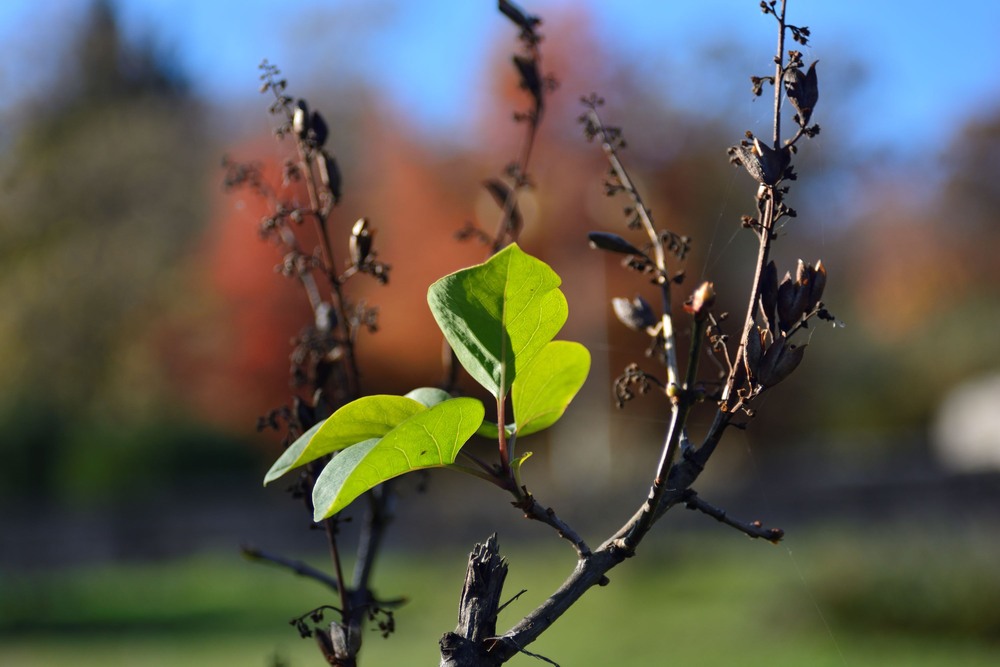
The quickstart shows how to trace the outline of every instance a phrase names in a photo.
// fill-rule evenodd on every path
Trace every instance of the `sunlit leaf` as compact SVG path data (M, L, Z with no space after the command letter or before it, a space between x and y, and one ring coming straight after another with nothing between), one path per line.
M482 422L485 411L481 402L471 398L454 398L420 412L400 424L383 437L365 440L343 450L330 461L317 479L313 490L314 518L318 521L337 513L363 493L388 480L408 472L421 469L446 466L453 463L460 449L476 431Z
M474 379L498 398L506 396L520 368L526 367L534 356L553 338L566 321L568 310L565 297L558 288L561 282L559 276L545 263L528 255L513 243L484 263L449 275L434 283L428 291L428 302L435 318L459 360Z
M519 437L540 431L554 424L562 415L586 379L590 366L590 355L587 349L579 343L566 341L552 341L541 350L515 380L512 389L512 404Z
M427 409L420 401L396 395L375 395L364 397L343 406L327 419L309 430L289 446L273 465L264 478L265 485L278 478L290 470L328 454L371 438L379 438L412 416Z

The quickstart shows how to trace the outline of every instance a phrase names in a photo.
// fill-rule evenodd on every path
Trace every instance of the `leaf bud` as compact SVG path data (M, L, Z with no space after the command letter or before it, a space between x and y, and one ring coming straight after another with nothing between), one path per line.
M714 284L706 281L700 285L684 304L685 311L694 315L697 321L702 321L707 317L715 299Z

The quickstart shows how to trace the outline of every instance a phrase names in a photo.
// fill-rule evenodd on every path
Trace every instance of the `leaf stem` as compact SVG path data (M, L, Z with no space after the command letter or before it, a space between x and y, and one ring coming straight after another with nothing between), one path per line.
M510 453L506 433L505 405L506 403L505 396L501 396L497 400L498 441L501 470L505 477L509 477L513 479L510 469Z

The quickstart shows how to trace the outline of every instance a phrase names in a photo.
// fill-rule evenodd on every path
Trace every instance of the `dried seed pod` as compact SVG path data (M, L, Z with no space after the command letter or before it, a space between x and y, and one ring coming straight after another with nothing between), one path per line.
M778 326L780 331L787 332L798 320L801 316L801 312L796 313L794 308L796 293L796 286L788 272L778 286L776 307L778 319Z
M324 150L316 158L317 169L323 186L332 196L334 204L338 204L341 197L341 176L338 165L335 159Z
M763 353L763 348L762 339L764 332L755 327L750 333L748 337L744 355L748 375L753 382L757 376Z
M755 152L759 157L763 178L762 182L766 185L774 185L782 179L787 168L790 162L790 153L788 149L784 148L776 150L755 138L753 144Z
M742 143L737 146L730 147L728 151L734 161L742 164L747 171L755 180L764 185L773 186L781 180L790 162L790 151L786 148L776 150L754 138L752 145Z
M611 300L616 317L628 328L636 331L644 331L648 328L656 325L657 320L649 303L641 296L637 295L633 300L617 297Z
M801 127L808 125L812 113L818 100L818 79L815 67L819 60L816 60L810 66L805 74L797 67L788 69L785 73L783 79L784 87L789 100L798 113L799 118L798 122Z
M542 78L538 68L538 64L536 58L514 55L513 61L520 75L520 87L531 94L535 102L535 106L540 110L543 104Z
M622 237L613 233L599 232L590 232L588 235L589 244L591 248L598 249L625 254L630 254L639 255L643 254L640 250L631 244Z
M787 333L802 317L806 313L809 294L809 285L792 280L791 276L787 271L778 289L777 304L778 326L781 332Z
M806 305L806 311L811 312L820 303L827 281L827 272L820 259L813 272L812 280L809 289L809 293Z
M798 346L789 343L785 337L781 337L772 344L763 355L758 370L757 380L763 387L771 387L788 377L797 367L801 363L806 345Z
M778 282L776 265L772 259L764 269L761 279L760 292L760 306L768 325L772 331L776 330L777 323L776 316L776 309L778 294Z
M301 139L306 139L309 128L309 115L307 102L300 98L296 103L295 109L293 113L292 124L292 131Z
M350 255L354 266L362 266L369 257L371 252L373 237L373 232L370 230L367 218L362 217L353 226L349 244Z
M519 7L508 0L499 0L499 10L513 22L523 30L530 31L541 22L539 18L528 15Z
M310 144L316 148L322 148L325 144L328 137L328 128L326 123L322 116L317 111L313 111L310 116L308 132L308 139Z
M758 158L752 151L750 147L742 143L739 145L730 147L727 152L732 156L731 159L734 163L741 164L751 176L753 178L760 183L763 183L763 172Z
M813 267L799 259L797 265L794 298L792 305L792 311L800 313L796 320L808 312L808 303L811 285L815 271Z
M796 272L796 276L795 280L798 285L803 285L808 286L811 281L810 276L813 271L812 267L801 259L797 259Z

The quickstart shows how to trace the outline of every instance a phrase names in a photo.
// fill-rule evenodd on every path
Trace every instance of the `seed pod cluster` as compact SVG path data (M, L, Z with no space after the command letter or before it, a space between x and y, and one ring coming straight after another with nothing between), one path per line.
M821 261L814 267L799 260L794 281L788 272L778 287L777 310L779 327L783 332L787 332L805 316L812 311L820 301L826 282L826 271Z
M794 278L787 272L779 284L777 277L777 270L773 261L766 266L761 277L759 307L766 326L753 329L749 334L744 351L745 369L752 385L771 387L789 376L802 361L806 345L794 345L789 339L796 327L806 319L820 311L822 295L826 285L827 271L820 260L813 266L799 259Z
M780 333L787 334L805 317L813 313L820 304L827 280L827 271L820 260L813 266L799 259L794 279L790 273L786 273L782 281L778 284L776 268L773 261L766 266L761 279L760 296L760 309L773 335Z

